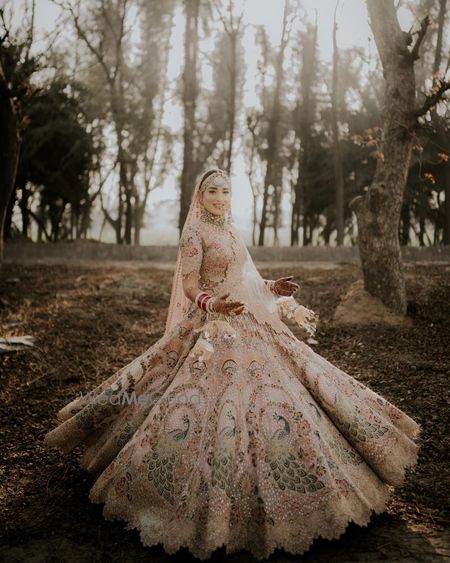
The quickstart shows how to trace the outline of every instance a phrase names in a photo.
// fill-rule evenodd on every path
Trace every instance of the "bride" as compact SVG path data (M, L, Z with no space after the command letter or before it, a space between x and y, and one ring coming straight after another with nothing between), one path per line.
M102 503L105 519L125 519L127 529L138 529L142 543L148 547L160 543L170 555L183 546L199 559L209 558L215 549L225 544L227 554L244 548L261 560L280 547L293 554L303 554L318 536L330 539L341 537L350 521L365 527L374 512L381 513L393 488L404 480L406 469L416 465L421 426L401 410L318 354L295 336L282 319L284 313L292 316L312 335L318 318L292 297L299 287L290 276L265 281L256 269L242 237L234 225L231 212L231 183L226 173L217 169L207 171L197 183L180 241L165 332L157 342L86 395L78 397L58 411L59 424L45 435L45 443L66 453L83 444L81 466L96 478L88 496L93 503Z

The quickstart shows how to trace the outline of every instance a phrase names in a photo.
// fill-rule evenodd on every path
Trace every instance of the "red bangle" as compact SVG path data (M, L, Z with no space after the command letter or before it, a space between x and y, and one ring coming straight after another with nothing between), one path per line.
M207 301L211 298L211 296L207 294L206 294L200 298L199 301L199 305L205 312L206 310L206 305Z
M200 307L199 300L203 298L203 297L209 295L205 292L200 292L196 297L195 301L196 305Z

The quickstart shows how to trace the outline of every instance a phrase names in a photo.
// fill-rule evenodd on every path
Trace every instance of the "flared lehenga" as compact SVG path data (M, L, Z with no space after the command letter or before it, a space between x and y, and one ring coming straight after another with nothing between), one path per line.
M82 467L97 477L88 497L95 503L104 503L103 514L107 520L125 519L127 529L139 529L142 543L148 547L160 543L170 555L184 545L197 558L207 559L217 547L226 546L227 553L247 549L258 559L266 558L278 547L296 555L305 552L317 537L332 539L342 535L350 521L367 526L373 512L382 513L393 486L403 482L406 468L416 465L420 425L390 402L319 355L290 332L278 333L249 313L227 319L236 332L236 339L218 335L213 339L214 353L207 359L190 356L207 315L192 303L182 321L139 356L93 390L89 396L79 397L58 412L60 424L46 435L45 442L66 452L83 443Z

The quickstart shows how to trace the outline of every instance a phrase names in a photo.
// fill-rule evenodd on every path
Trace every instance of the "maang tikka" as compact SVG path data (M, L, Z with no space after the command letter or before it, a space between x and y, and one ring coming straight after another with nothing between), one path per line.
M212 174L205 179L201 186L200 191L204 191L212 185L219 187L226 185L231 189L230 183L228 177L226 173L222 171L217 171Z

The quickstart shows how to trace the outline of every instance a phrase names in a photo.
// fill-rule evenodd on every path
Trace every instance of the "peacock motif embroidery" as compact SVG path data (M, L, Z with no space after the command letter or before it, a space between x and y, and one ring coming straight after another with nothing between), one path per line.
M188 415L183 415L182 419L184 424L183 428L176 428L162 435L156 446L145 456L143 460L147 465L148 472L147 473L148 478L154 485L160 495L172 505L174 501L175 486L174 479L174 470L177 453L179 450L179 442L185 440L189 430L190 423Z
M313 473L309 473L307 468L301 461L302 451L294 452L288 447L286 442L290 432L290 426L288 421L284 416L274 413L273 417L283 425L273 433L264 460L270 468L270 473L277 485L282 491L289 490L301 493L313 493L321 489L326 485Z
M215 446L212 464L212 471L211 482L212 486L217 486L224 490L228 497L232 498L234 491L235 451L236 419L232 412L228 410L227 415L232 424L225 426L220 430L218 440Z

